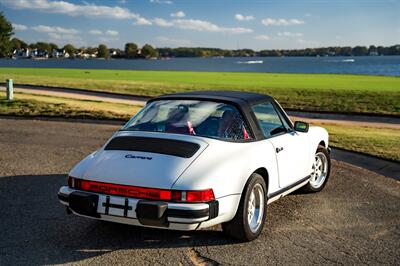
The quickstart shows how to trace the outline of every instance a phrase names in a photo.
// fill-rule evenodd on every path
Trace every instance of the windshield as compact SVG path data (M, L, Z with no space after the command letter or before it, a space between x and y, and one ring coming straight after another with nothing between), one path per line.
M240 113L237 108L229 104L208 101L190 100L158 100L148 104L135 116L126 124L122 130L161 132L170 133L192 135L215 138L225 140L243 140L252 139L250 132Z

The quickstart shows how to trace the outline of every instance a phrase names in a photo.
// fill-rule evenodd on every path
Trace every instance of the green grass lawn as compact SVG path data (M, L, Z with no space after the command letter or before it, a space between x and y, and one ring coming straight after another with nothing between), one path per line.
M21 93L17 93L14 95L15 99L11 102L5 100L5 93L0 91L0 115L7 115L31 117L39 116L46 117L80 118L90 119L123 120L127 120L141 108L140 106L136 106L114 103L109 103L93 101L68 99L64 98L44 96L34 95Z
M359 126L342 126L326 124L320 124L327 129L330 135L330 146L341 148L348 150L360 152L376 156L381 158L394 160L400 162L400 154L399 150L400 146L400 130L391 128Z
M0 68L0 79L12 78L16 84L26 84L75 88L98 91L106 91L127 94L149 96L155 96L159 94L194 90L226 89L258 92L272 95L287 109L311 111L345 112L371 114L380 114L400 116L400 77L392 77L357 75L309 74L288 74L254 73L208 72L151 71L105 70L50 69L9 68Z

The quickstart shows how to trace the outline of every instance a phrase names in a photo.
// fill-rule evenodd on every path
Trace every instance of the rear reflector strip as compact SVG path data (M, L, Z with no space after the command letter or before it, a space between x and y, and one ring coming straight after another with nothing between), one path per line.
M98 193L102 194L119 196L143 199L157 200L179 202L207 202L211 201L215 199L214 194L212 189L192 191L167 190L163 189L147 188L134 186L122 185L80 179L69 177L68 180L68 185L72 188L85 191Z
M171 200L171 191L167 190L138 187L122 185L92 181L80 179L75 179L75 189L94 192L102 194L121 196L136 198L146 199L163 200Z

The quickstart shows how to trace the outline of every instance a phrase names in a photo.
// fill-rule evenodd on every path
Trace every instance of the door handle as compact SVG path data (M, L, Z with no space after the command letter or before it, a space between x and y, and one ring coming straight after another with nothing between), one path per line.
M276 153L278 153L284 149L283 147L280 147L276 148Z

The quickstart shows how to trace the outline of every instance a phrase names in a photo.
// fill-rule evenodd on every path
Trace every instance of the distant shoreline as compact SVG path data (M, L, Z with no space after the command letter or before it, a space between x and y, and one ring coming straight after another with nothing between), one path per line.
M213 59L236 58L250 58L248 59L257 58L346 58L377 57L396 57L400 55L328 55L324 56L314 55L293 55L273 56L269 55L267 56L256 55L252 56L174 56L168 57L146 58L122 58L124 57L119 58L113 57L105 59L106 58L89 58L71 57L67 58L43 57L16 58L0 58L0 60L61 60L59 61L68 60L83 60L81 61L92 60L106 61L111 60L127 60L131 61L140 60L159 60L182 59Z
M309 74L344 74L363 75L386 76L400 76L400 56L357 56L351 57L345 56L341 57L337 56L321 57L292 57L220 57L216 58L208 57L184 57L155 60L141 59L111 59L107 60L94 58L88 59L48 59L44 60L20 59L15 60L9 59L0 59L0 67L19 68L48 68L53 69L57 68L74 69L132 70L155 71L182 71L205 72L264 73L286 73Z

